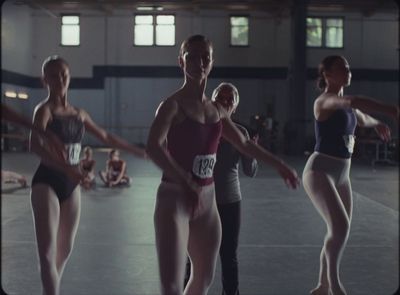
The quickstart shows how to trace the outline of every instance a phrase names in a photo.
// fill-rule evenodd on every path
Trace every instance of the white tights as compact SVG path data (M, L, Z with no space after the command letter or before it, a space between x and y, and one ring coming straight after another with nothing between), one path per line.
M203 186L200 196L200 209L193 217L190 202L190 197L184 189L180 186L172 183L162 182L158 189L154 216L154 220L156 239L156 244L159 266L159 271L161 283L161 295L178 295L182 294L187 295L206 295L213 279L221 240L221 224L216 205L214 184ZM184 280L187 255L189 255L191 262L191 276L185 289L183 292L183 284Z
M347 293L340 281L339 272L339 268L342 254L346 244L349 234L352 212L352 196L351 185L349 177L350 165L350 159L343 159L335 158L315 152L309 158L303 173L303 185L313 204L326 223L327 227L327 231L320 257L320 268L319 281L317 287L313 290L312 294L325 294L342 295Z

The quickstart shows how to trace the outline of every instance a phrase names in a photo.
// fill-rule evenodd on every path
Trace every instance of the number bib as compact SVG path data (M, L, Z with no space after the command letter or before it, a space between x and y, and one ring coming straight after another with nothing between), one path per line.
M343 135L343 139L346 147L349 153L352 154L354 149L355 140L355 136L353 135Z
M64 145L67 152L67 162L71 165L75 165L79 164L80 159L81 144L79 143L74 143L70 144Z
M208 155L198 155L194 158L192 170L193 174L202 179L211 178L213 175L213 170L216 160L216 154L210 154Z

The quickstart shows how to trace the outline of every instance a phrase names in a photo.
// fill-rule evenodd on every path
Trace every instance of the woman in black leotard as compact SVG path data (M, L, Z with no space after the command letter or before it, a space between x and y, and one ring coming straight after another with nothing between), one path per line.
M31 201L39 256L41 277L44 295L58 295L60 291L60 281L67 261L72 249L79 222L80 212L80 192L79 183L82 177L79 171L79 157L83 135L86 129L106 144L126 150L137 156L145 157L144 150L138 147L129 144L125 141L107 132L95 124L86 111L70 105L67 99L67 93L70 80L69 67L65 60L54 55L45 60L42 67L42 80L48 91L48 97L37 105L34 112L34 127L41 130L51 129L65 145L66 157L62 158L47 152L40 143L40 139L35 132L31 134L31 150L36 152L41 157L41 163L33 178L32 183Z

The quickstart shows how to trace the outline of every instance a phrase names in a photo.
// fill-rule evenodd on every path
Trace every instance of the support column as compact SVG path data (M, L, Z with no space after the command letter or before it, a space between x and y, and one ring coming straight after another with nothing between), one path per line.
M306 131L306 91L307 69L306 30L307 6L308 0L292 0L291 15L291 49L289 71L289 103L288 107L289 115L287 124L285 130L287 154L295 154L299 155L303 153L305 149L306 137L305 139Z

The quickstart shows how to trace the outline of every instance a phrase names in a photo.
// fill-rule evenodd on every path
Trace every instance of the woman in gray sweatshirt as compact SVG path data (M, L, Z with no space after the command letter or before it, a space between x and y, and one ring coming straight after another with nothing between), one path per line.
M221 260L223 295L239 295L238 264L237 252L241 220L241 195L239 177L239 162L241 162L242 169L245 175L253 178L256 174L258 165L256 159L248 157L242 154L231 144L221 137L217 152L216 161L213 174L215 186L217 206L221 220L222 230L222 239L219 252ZM235 86L230 83L222 83L213 91L212 100L220 104L227 112L230 116L234 113L239 103L239 93ZM245 128L235 122L237 128L241 131L246 138L251 138ZM185 286L190 274L190 262L188 258L187 268L187 272L185 280ZM255 137L253 141L258 141Z
M219 254L220 254L222 275L223 295L239 295L238 265L237 252L241 220L241 194L238 168L240 162L245 175L252 177L256 175L258 163L256 159L247 157L236 150L234 146L227 141L221 138L217 153L217 159L214 171L214 176L217 206L220 215L222 227L222 239ZM221 83L213 92L212 99L223 106L227 111L230 116L234 113L239 103L239 93L235 86L229 83ZM241 131L246 138L249 138L249 134L245 128L235 122L237 128Z

